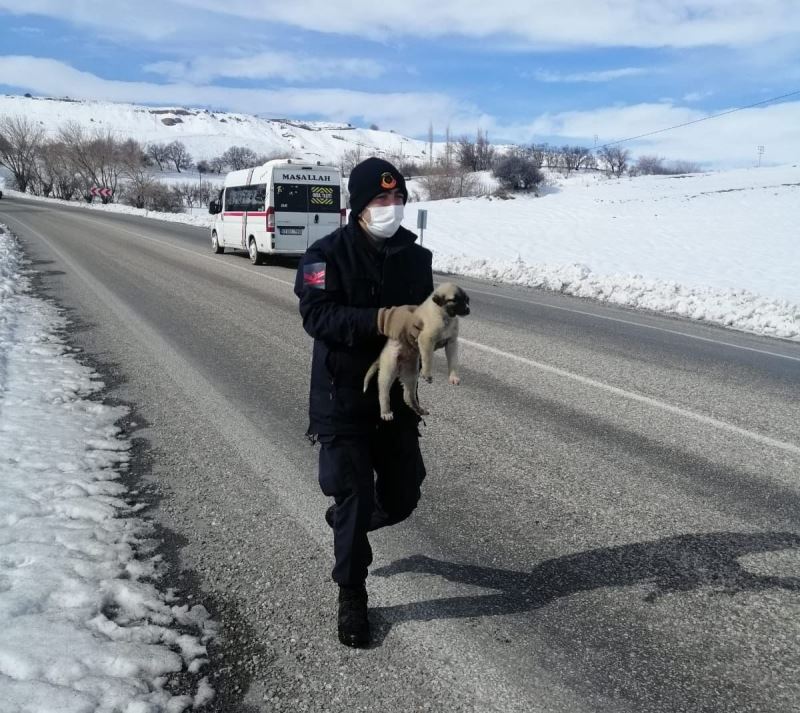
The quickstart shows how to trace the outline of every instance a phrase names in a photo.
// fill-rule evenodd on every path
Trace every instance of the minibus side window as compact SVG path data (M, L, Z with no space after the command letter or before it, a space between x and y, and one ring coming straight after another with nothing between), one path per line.
M226 211L239 212L245 210L242 206L242 195L243 187L230 187L226 189Z
M230 187L225 190L225 210L234 212L257 211L262 212L265 210L266 188L265 184L250 185L252 186Z
M266 184L259 184L255 186L255 195L254 202L250 210L262 212L266 209L265 205L266 201Z

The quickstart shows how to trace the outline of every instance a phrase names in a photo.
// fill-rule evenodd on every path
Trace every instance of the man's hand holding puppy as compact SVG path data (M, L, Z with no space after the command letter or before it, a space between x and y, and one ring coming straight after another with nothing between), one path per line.
M416 348L419 335L424 325L421 319L415 315L416 305L404 305L400 306L379 308L377 324L379 334L398 341L412 348Z

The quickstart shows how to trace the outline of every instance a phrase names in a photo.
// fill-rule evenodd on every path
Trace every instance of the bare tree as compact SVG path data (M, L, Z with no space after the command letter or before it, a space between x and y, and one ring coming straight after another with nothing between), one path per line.
M48 197L54 192L54 180L50 166L48 147L48 143L46 140L41 143L36 152L33 163L31 172L31 176L27 186L27 190L34 195Z
M179 141L173 141L166 145L167 155L169 161L173 163L177 172L180 173L182 169L188 169L192 164L192 157L188 152L185 145Z
M478 129L476 139L475 148L476 166L475 170L480 171L490 170L493 165L495 157L495 148L489 143L488 136L488 131Z
M513 152L499 160L493 171L494 175L505 189L510 190L528 191L535 190L544 178L536 162L530 159L524 150Z
M257 165L259 162L259 158L253 150L244 146L232 146L222 154L221 159L232 170L239 170Z
M201 181L198 183L193 181L190 183L183 183L173 187L175 191L181 195L182 202L185 206L190 208L195 207L207 206L212 198L212 196L216 191L209 181Z
M41 147L37 163L39 172L43 180L42 191L44 195L48 195L45 191L45 182L48 183L53 196L65 200L72 200L80 189L80 179L71 162L68 147L59 140L44 142Z
M169 160L169 153L165 144L149 144L146 150L147 156L151 159L158 165L159 171L163 171L163 164Z
M630 157L630 153L628 149L621 148L617 146L605 146L600 150L599 155L609 172L616 177L620 177L626 171Z
M429 172L420 179L420 183L426 194L426 200L438 200L480 195L484 190L482 185L470 170L456 165L452 166L449 171L444 171L442 163L442 168L433 172Z
M157 182L148 165L147 156L153 157L149 152L145 153L137 142L130 140L121 145L120 158L123 168L123 173L126 179L126 184L124 192L124 199L128 204L138 208L145 208Z
M561 150L561 165L568 175L572 170L577 171L582 167L586 166L592 156L592 152L589 148L581 146L568 146L564 145Z
M432 122L429 122L428 135L429 164L429 166L433 166L433 147L434 131Z
M148 194L145 207L151 210L162 212L177 213L182 212L183 208L183 198L181 189L176 186L170 187L157 181L151 188Z
M219 157L214 157L208 161L208 165L211 171L219 174L226 169L226 165L224 161L221 156Z
M667 172L672 175L676 175L690 173L698 173L702 171L700 164L694 162L682 160L676 160L668 163L666 167Z
M344 175L349 175L353 168L364 159L362 148L360 145L356 145L355 147L347 150L343 153L340 159L340 166L341 170Z
M475 147L475 143L467 136L462 136L458 141L455 148L456 157L459 167L473 171L477 171L477 160Z
M562 153L558 148L545 144L543 157L545 166L550 169L556 169L561 167L562 163Z
M632 168L632 171L639 175L657 175L665 173L664 159L654 155L643 155L638 157L635 164Z
M81 125L71 121L60 129L60 140L67 147L69 160L81 180L81 188L87 201L93 200L89 190L94 187L111 189L112 196L100 198L104 204L110 202L117 189L120 177L124 169L123 156L125 143L117 141L110 132L98 132L88 135Z
M26 192L29 183L35 175L37 153L44 139L44 129L27 118L19 116L0 117L0 164L5 165L11 172L19 191Z
M449 171L452 166L453 161L454 147L451 138L450 126L449 123L446 127L445 140L445 149L443 161L444 167Z
M544 163L549 147L547 144L541 144L539 145L533 144L526 149L526 156L536 167L540 169Z

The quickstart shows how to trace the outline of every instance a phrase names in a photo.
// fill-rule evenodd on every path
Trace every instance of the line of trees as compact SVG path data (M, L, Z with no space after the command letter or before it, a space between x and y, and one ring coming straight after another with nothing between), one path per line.
M9 169L19 190L68 200L81 199L92 201L92 187L110 188L113 196L102 198L103 202L118 200L139 208L169 211L205 204L211 199L212 187L201 175L241 169L262 164L274 156L260 155L246 146L232 146L219 156L195 165L202 178L198 183L169 186L158 180L156 169L160 172L173 169L179 173L195 166L183 142L153 143L145 146L133 139L118 140L109 132L89 131L74 121L62 126L53 138L48 137L42 125L20 116L0 117L0 163ZM653 155L640 156L634 161L629 150L618 146L605 146L595 151L583 146L535 144L500 151L490 143L487 132L478 130L475 139L465 136L453 141L448 128L444 150L435 158L429 155L427 164L418 164L401 155L383 154L405 174L419 176L425 199L432 200L481 195L489 192L479 173L490 170L506 191L535 191L544 179L543 168L568 174L582 170L601 170L613 176L654 174L661 175L700 171L698 164L685 161L669 161ZM358 162L375 152L355 145L341 156L340 167L346 176Z
M91 188L110 188L111 196L99 198L104 203L118 201L140 208L171 212L208 203L215 191L209 181L202 181L202 174L218 173L253 166L267 161L270 157L256 154L253 150L242 146L232 146L217 158L195 164L185 145L179 141L162 144L143 145L134 139L118 139L111 132L89 131L76 122L67 123L52 137L47 135L42 125L22 116L0 117L0 163L10 171L15 185L20 191L59 199L92 201ZM168 186L158 179L158 172L173 169L179 173L195 167L201 174L201 181Z
M10 170L18 190L70 200L80 197L90 200L92 187L107 187L116 195L123 179L132 176L146 164L147 160L141 145L133 139L119 141L109 132L88 132L78 123L68 123L62 127L54 138L48 138L41 125L21 116L0 117L0 162ZM108 203L110 197L102 199Z
M653 155L643 155L638 157L635 163L628 170L629 175L676 175L700 172L701 168L697 163L686 161L677 160L673 161L668 161L664 158Z

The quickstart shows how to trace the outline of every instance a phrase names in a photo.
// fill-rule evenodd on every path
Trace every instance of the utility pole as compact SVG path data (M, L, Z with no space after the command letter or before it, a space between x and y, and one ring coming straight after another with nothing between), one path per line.
M763 155L765 151L765 146L763 145L758 145L757 148L758 158L758 162L757 166L760 167L761 165L761 160Z

